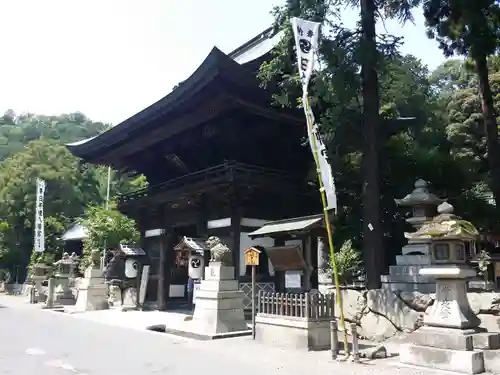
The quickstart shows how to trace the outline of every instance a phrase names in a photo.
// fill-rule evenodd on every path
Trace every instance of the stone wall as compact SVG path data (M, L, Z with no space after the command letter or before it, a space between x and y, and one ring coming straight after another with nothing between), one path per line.
M421 326L424 313L434 302L434 295L415 292L394 292L387 289L380 289L362 292L354 290L346 290L342 291L345 320L351 322L356 322L358 326L358 333L364 338L375 341L382 341L395 335L399 332L412 332ZM500 332L500 293L483 292L485 293L468 293L469 300L472 308L482 321L482 326L492 332ZM340 311L337 306L336 314L338 317Z

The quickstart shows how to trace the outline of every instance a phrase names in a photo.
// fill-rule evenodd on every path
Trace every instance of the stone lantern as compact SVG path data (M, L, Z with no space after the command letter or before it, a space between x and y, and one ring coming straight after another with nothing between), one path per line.
M51 269L51 266L44 263L40 262L33 265L33 272L31 276L31 280L33 281L36 294L36 300L42 299L45 294L42 284L43 281L47 280Z
M408 244L404 245L401 250L401 255L396 255L396 265L389 266L389 275L381 275L382 287L395 291L402 291L428 293L434 291L434 280L430 277L418 275L420 270L423 266L430 264L430 239L426 237L414 236L407 237L409 238ZM436 208L444 200L432 194L428 190L426 181L420 179L415 182L413 191L401 199L395 199L395 203L399 206L412 208L412 216L405 220L417 230L426 222L431 220L435 216Z
M414 190L403 198L401 199L395 199L395 203L399 206L412 208L412 216L405 220L417 230L422 226L422 224L430 220L434 217L436 211L436 207L444 201L428 191L428 183L427 182L419 178L414 185Z
M74 261L66 251L60 260L54 263L55 271L54 277L55 281L55 285L53 295L53 301L50 302L55 305L63 305L74 304L75 302L73 294L69 286L69 279L73 271L74 267Z
M472 241L478 236L478 232L474 225L453 215L453 207L447 203L443 203L438 208L439 215L429 222L421 227L419 231L410 235L410 237L426 237L431 239L431 266L420 270L420 275L433 276L436 280L436 300L429 314L424 316L424 324L430 326L455 328L462 329L475 328L480 325L480 320L472 311L467 296L467 279L474 277L477 273L467 263L468 257L464 243Z
M473 224L454 215L452 206L445 202L438 207L438 215L433 220L423 224L417 232L405 234L410 239L426 239L430 241L431 264L421 269L420 275L433 277L436 281L436 291L435 302L425 314L423 320L424 326L414 332L410 336L412 343L401 346L400 359L402 363L431 367L447 370L473 374L484 372L484 360L483 353L472 349L497 349L500 343L500 334L483 332L479 328L481 321L472 310L467 295L467 280L475 276L476 272L468 265L468 257L465 244L472 241L479 235Z

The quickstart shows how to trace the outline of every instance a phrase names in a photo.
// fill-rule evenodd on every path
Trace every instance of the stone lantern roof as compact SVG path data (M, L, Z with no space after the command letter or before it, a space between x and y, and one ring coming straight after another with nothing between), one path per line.
M442 203L444 200L440 198L429 192L427 182L419 178L414 185L414 189L412 192L401 199L395 199L396 204L400 206L404 206L411 207L421 205L427 205L436 206Z
M438 215L430 221L423 224L420 229L413 233L405 233L405 237L409 239L429 239L433 240L440 239L454 239L468 241L476 239L479 234L477 229L471 222L464 220L453 214L454 207L445 201L438 206Z

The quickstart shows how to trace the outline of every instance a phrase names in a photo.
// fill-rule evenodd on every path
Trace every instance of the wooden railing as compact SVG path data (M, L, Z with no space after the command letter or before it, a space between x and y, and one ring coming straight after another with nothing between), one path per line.
M179 188L197 183L214 183L217 181L230 181L236 178L244 181L252 181L260 177L265 177L285 182L293 183L303 185L303 179L299 176L294 175L287 172L265 167L255 166L233 161L229 161L223 164L181 176L152 186L119 196L118 198L120 202L124 202L167 190Z
M257 312L262 314L277 315L289 317L295 317L313 319L329 319L334 318L335 304L334 294L329 294L328 295L303 293L299 294L287 293L278 293L260 292L258 296Z

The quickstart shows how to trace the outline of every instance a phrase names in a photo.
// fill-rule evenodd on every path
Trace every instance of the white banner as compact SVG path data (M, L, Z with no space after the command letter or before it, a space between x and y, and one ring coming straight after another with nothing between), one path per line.
M299 18L293 17L291 21L295 39L296 50L299 72L303 88L303 104L306 118L309 142L321 179L327 202L327 209L337 209L337 200L335 186L332 171L327 156L326 148L310 107L308 97L308 86L313 71L318 43L320 23L304 20Z
M34 239L34 252L42 252L45 250L44 237L44 213L43 209L45 188L46 185L44 180L37 178L36 190L35 216Z

